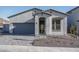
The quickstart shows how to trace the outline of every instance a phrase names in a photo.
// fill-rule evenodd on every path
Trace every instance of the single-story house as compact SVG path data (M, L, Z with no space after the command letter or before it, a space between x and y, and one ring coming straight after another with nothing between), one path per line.
M40 35L67 35L67 14L65 14L65 13L50 9L45 11L40 9L34 8L33 9L27 10L16 14L8 17L10 19L10 23L9 32L13 34L17 34L21 35L19 34L26 35L32 35L33 34L37 36Z
M78 36L79 34L79 6L67 12L68 16L68 31L70 30L71 26L73 26L74 23L75 25L77 28L76 28Z
M0 18L0 33L7 31L8 33L9 23L8 23L9 21L3 18ZM7 25L8 24L8 27Z
M8 19L5 19L3 22L3 33L9 33L9 25L10 23Z
M0 18L0 33L3 32L3 18Z

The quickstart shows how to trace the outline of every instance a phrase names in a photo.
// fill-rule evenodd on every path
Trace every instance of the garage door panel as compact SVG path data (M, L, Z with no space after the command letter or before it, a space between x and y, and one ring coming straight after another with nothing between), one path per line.
M28 23L24 24L26 23L22 24L24 23L19 24L15 23L17 24L14 24L14 28L15 27L13 32L16 34L34 34L35 31L33 30L35 30L34 23Z

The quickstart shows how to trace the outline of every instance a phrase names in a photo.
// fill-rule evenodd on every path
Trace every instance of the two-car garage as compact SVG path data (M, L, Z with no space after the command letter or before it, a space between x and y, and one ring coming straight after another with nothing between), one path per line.
M33 35L35 32L35 24L33 23L13 23L14 28L13 29L13 33L15 34L28 35Z

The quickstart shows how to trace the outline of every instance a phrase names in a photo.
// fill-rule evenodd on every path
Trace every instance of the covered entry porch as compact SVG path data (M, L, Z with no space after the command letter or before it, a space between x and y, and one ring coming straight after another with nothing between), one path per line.
M36 36L43 35L48 35L46 36L54 35L65 35L66 33L66 28L67 30L66 25L67 27L65 20L67 19L65 18L56 16L54 17L50 17L50 16L45 14L41 16L39 13L36 17L35 15L35 34Z
M43 35L47 35L47 34L48 28L47 30L48 25L47 22L48 24L48 19L50 15L50 14L43 13L39 13L35 15L35 36Z

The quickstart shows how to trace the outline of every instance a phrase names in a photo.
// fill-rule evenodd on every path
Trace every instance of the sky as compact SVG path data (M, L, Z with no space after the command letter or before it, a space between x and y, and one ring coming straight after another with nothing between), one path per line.
M0 6L0 18L7 18L7 17L12 15L15 14L19 13L20 12L34 8L38 8L43 10L52 9L62 12L66 13L68 11L76 7L77 6Z

